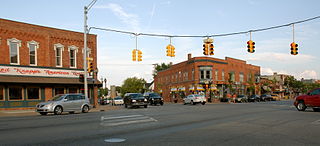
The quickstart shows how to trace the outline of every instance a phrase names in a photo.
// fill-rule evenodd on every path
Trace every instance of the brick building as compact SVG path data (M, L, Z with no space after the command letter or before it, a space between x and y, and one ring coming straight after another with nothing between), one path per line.
M8 20L0 19L0 50L1 54L0 61L0 109L24 108L33 107L39 102L50 100L56 94L85 92L83 83L79 81L79 74L83 74L83 33L35 25ZM89 34L88 37L89 56L93 59L94 68L97 68L96 35ZM92 104L96 106L97 86L101 86L99 82L93 83L92 76L88 86L89 88L89 97Z
M206 94L206 97L212 97L221 98L229 94L259 94L260 90L259 78L260 76L260 68L261 67L249 64L246 64L246 61L241 60L228 57L224 58L226 60L209 57L191 57L191 54L188 54L188 60L177 64L173 65L168 69L158 72L154 79L155 91L161 93L165 101L170 102L174 100L174 98L181 100L183 97L192 93L197 93L201 92Z

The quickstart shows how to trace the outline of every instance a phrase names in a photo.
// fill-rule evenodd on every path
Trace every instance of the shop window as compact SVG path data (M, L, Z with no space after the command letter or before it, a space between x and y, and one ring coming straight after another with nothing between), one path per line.
M18 66L19 62L19 47L21 47L21 41L16 39L17 38L11 38L13 39L8 39L7 43L9 47L10 51L10 64L17 64Z
M62 94L64 94L64 88L55 88L55 95Z
M9 100L22 100L23 99L22 92L22 88L20 87L10 87L9 90Z
M0 100L4 100L4 88L2 87L0 87Z
M32 42L28 42L29 54L30 61L30 65L37 65L37 53L38 43L34 41L30 41Z
M39 88L27 88L27 99L35 100L36 99L40 99L40 92Z
M69 88L69 93L78 93L77 90L77 88Z

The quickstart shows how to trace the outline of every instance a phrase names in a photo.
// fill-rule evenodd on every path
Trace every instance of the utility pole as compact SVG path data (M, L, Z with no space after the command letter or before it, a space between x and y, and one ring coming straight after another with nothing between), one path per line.
M97 0L93 0L89 5L84 7L84 43L83 56L83 60L84 64L83 62L84 72L84 89L85 97L88 98L88 84L87 77L88 79L87 64L87 35L88 31L87 18L87 14L91 7L95 4Z

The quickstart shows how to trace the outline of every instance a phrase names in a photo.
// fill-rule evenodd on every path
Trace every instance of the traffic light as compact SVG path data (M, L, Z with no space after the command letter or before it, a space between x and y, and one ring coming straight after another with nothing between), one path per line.
M132 52L132 61L137 61L137 50L135 48Z
M166 48L167 49L166 53L167 51L167 56L174 57L175 57L175 47L173 45L169 44Z
M206 43L204 43L203 46L203 54L205 55L209 55L209 50L208 49L209 45Z
M88 68L87 69L88 73L90 73L94 71L94 68L92 60L88 60Z
M211 42L210 47L210 55L214 55L214 48L213 50L214 46Z
M255 42L254 42L251 40L250 39L247 43L247 46L248 50L246 50L250 53L254 53L255 52L254 48L255 50Z
M298 53L298 44L297 44L294 42L293 42L290 44L291 48L291 54L293 55L297 55Z
M80 82L84 82L84 75L82 74L79 75L79 80Z
M142 51L138 50L137 49L138 53L138 57L137 61L142 61Z
M172 46L171 49L171 57L175 57L175 47L171 45Z

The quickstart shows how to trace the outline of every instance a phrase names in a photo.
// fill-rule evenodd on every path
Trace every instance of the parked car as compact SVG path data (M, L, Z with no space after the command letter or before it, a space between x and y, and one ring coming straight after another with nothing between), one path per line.
M248 102L248 97L245 95L237 95L236 99L235 97L235 102L243 103L244 102Z
M121 96L118 96L114 98L112 102L113 105L123 105L124 103L124 101Z
M248 98L248 102L260 102L260 100L261 100L259 95L252 95Z
M272 100L273 101L280 101L280 96L277 94L271 94Z
M147 98L148 101L150 105L155 105L160 104L162 106L164 103L164 101L162 97L157 93L144 93L144 97Z
M201 103L203 106L206 102L206 99L204 95L194 94L190 94L192 95L188 95L187 97L182 100L184 100L184 104L189 104L194 105L198 103Z
M103 98L98 100L99 104L104 105L111 103L110 102L110 100L106 98Z
M273 99L271 95L269 94L263 94L261 97L261 101L272 101Z
M148 100L140 93L126 93L124 97L124 102L125 108L128 108L129 106L133 107L138 106L136 107L143 106L145 107L143 108L147 108L148 104Z
M91 106L90 105L89 99L84 96L83 94L74 93L72 94L61 94L56 96L51 100L46 102L42 102L36 105L36 112L38 112L42 115L46 115L49 113L54 113L55 115L59 115L63 113L61 112L66 112L73 113L77 111L79 111L85 113L89 112Z
M318 88L310 91L305 95L301 95L296 97L294 103L294 104L298 111L305 111L305 109L309 107L313 108L314 111L320 111L320 88Z

